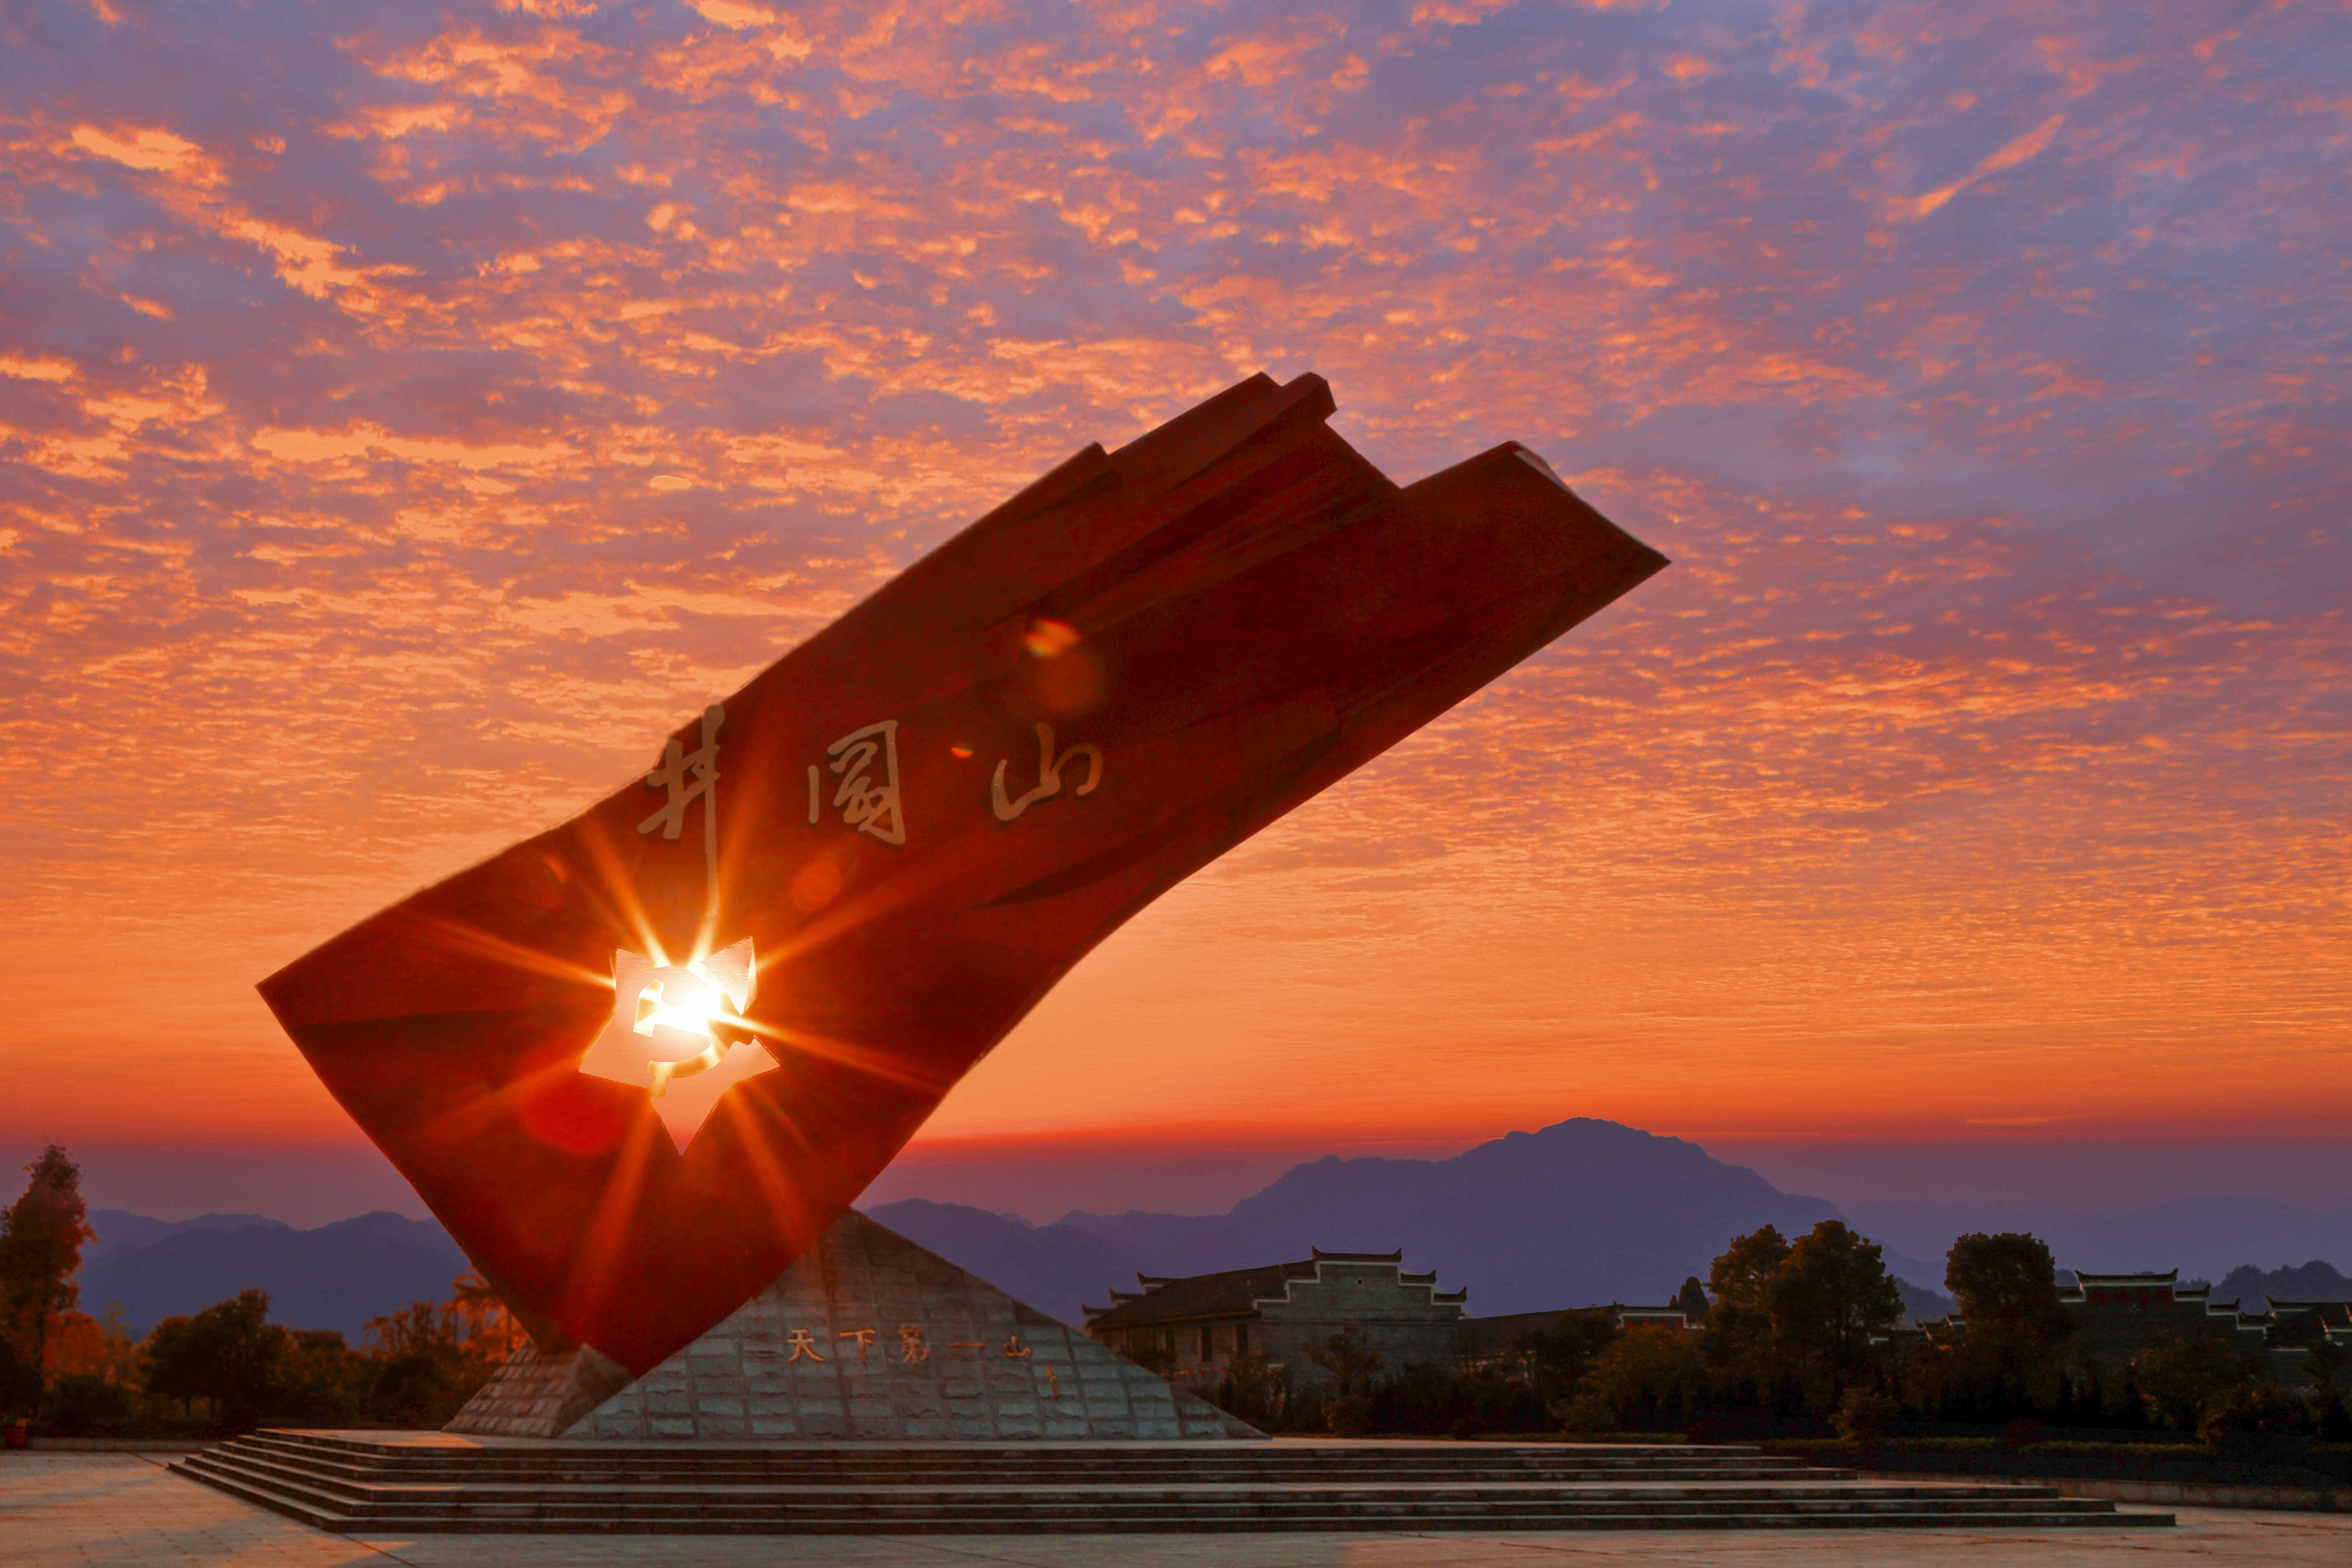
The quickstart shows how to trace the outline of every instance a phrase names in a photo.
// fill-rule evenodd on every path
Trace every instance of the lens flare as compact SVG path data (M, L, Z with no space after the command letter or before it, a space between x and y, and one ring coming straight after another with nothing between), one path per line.
M1067 651L1080 641L1080 634L1075 627L1060 620L1040 617L1032 620L1023 637L1024 647L1032 655L1043 658L1055 658Z
M748 940L676 966L625 949L614 953L614 1006L604 1029L581 1061L580 1071L645 1090L682 1153L729 1087L744 1078L773 1068L775 1060L756 1042L745 1015L756 990L757 959ZM672 1093L682 1079L692 1086L686 1093Z

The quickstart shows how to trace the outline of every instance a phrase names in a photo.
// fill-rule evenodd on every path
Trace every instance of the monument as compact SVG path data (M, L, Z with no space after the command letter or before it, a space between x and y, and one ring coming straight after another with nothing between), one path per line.
M847 1210L951 1088L1085 952L1160 893L1500 675L1666 563L1580 500L1533 452L1508 443L1402 489L1328 429L1331 393L1311 374L1283 385L1254 376L1115 452L1089 446L933 552L670 739L649 771L578 816L365 921L264 981L261 994L328 1088L416 1189L534 1341L459 1421L479 1432L827 1436L1212 1435L1223 1417Z

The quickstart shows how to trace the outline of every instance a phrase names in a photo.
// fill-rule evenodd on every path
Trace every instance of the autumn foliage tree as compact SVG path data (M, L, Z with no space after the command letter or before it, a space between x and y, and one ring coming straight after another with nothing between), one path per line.
M433 1426L449 1418L490 1377L504 1356L503 1348L493 1357L488 1344L470 1337L461 1279L457 1300L443 1305L419 1301L400 1311L369 1321L373 1373L368 1404L382 1416L404 1426Z
M0 1219L0 1342L5 1342L5 1365L0 1365L0 1384L15 1383L14 1390L0 1388L0 1398L14 1394L12 1402L38 1406L50 1336L60 1316L77 1304L79 1296L74 1280L83 1245L91 1237L79 1185L79 1170L62 1147L52 1144L25 1170L29 1179L26 1190Z
M179 1405L184 1415L194 1415L200 1403L217 1424L244 1428L266 1418L331 1423L362 1419L403 1426L438 1426L478 1390L522 1339L512 1320L475 1275L457 1280L451 1301L417 1303L369 1322L370 1346L354 1351L338 1331L292 1329L268 1321L269 1297L255 1289L190 1316L166 1318L151 1332L144 1347L147 1394Z
M1875 1374L1874 1342L1901 1323L1901 1291L1885 1269L1880 1248L1836 1221L1824 1221L1792 1245L1771 1225L1733 1239L1711 1267L1708 1287L1714 1297L1702 1342L1714 1373L1717 1399L1737 1403L1743 1396L1769 1406L1834 1407L1847 1385Z
M1675 1326L1640 1326L1620 1332L1594 1361L1574 1396L1556 1409L1571 1431L1599 1433L1623 1428L1629 1422L1657 1412L1691 1410L1705 1402L1714 1381L1701 1335Z

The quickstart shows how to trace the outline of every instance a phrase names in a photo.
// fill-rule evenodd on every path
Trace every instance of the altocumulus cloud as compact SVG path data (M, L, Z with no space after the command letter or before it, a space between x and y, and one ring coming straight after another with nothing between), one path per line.
M1236 1074L1255 1040L1336 1027L1405 1095L1433 1030L1501 1051L1518 1084L1580 1084L1632 1115L1659 1094L1617 1046L1760 1105L1807 1072L1958 1086L2017 1065L2148 1114L2245 1092L2231 1052L2259 1051L2279 1096L2308 1105L2344 1021L2345 426L2347 17L2249 5L1158 5L313 6L29 3L0 19L0 637L11 822L0 899L24 973L49 977L8 1049L66 1060L143 1041L176 1097L138 1114L293 1131L332 1124L242 988L309 940L610 787L664 731L1085 438L1121 439L1252 370L1329 375L1348 436L1404 479L1511 436L1680 563L1674 572L1322 804L1245 877L1181 895L1133 935L1141 951L1225 978ZM1071 1114L1143 1116L1166 1087L1141 1071ZM1081 987L1030 1047L1049 1062L1094 1005ZM1310 964L1234 945L1236 928L1294 931ZM236 1090L207 1087L222 1053L251 1068Z

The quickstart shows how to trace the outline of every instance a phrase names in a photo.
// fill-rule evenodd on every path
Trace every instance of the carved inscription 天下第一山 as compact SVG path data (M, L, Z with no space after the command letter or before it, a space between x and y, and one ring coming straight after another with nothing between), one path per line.
M898 1350L896 1364L923 1365L931 1360L935 1350L924 1324L907 1323L898 1326ZM816 1331L803 1326L785 1330L785 1342L791 1352L786 1363L805 1360L823 1363L830 1359L817 1349ZM870 1364L869 1352L880 1334L874 1326L835 1331L835 1338L856 1342L858 1364ZM1035 1348L1013 1331L994 1350L1004 1358L1015 1360L1033 1359ZM992 1349L989 1340L945 1342L940 1348L985 1353Z

